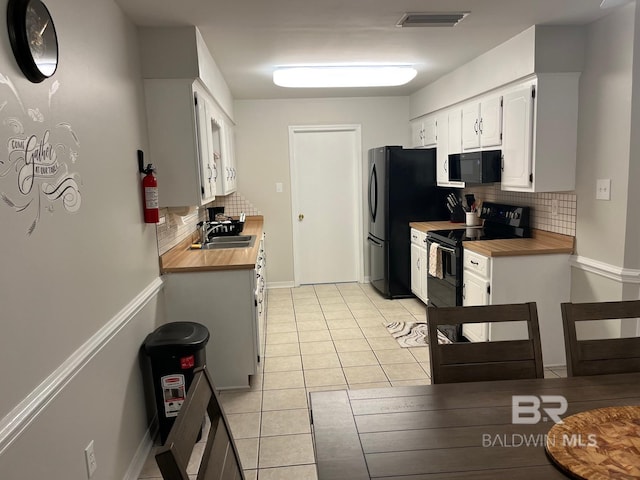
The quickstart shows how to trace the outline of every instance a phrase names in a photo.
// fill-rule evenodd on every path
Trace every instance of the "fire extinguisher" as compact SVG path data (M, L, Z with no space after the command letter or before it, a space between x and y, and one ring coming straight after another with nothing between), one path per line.
M145 223L159 223L159 218L158 187L156 178L154 174L155 170L151 163L141 172L146 174L142 180L144 203L144 219Z

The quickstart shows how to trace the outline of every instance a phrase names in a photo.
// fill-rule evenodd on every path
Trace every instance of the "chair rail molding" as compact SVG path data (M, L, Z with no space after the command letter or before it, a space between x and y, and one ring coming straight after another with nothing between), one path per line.
M640 269L632 269L620 267L586 257L576 255L572 255L569 260L571 266L577 269L585 271L625 284L640 284Z
M163 287L164 281L159 277L155 279L79 348L74 352L39 385L7 414L4 418L0 419L0 455L4 452L76 375L122 330Z

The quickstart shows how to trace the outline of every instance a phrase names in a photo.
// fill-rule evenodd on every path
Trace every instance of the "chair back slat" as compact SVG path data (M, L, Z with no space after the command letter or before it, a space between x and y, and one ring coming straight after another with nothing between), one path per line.
M476 343L459 343L445 344L440 347L440 360L442 365L452 365L485 362L485 363L494 362L519 361L523 360L528 361L535 359L535 354L533 346L528 340L516 340L510 341L490 342L493 348L487 348L486 342Z
M538 378L535 366L532 361L515 361L509 362L475 363L451 365L442 366L439 380L433 383L447 383L479 381L510 380Z
M583 321L606 320L640 319L640 301L632 301L573 303L568 302L561 304L567 361L568 376L580 376L636 372L640 371L640 337L577 340L576 324Z
M202 430L203 423L205 416L209 416L210 424L197 474L197 480L232 480L244 478L240 464L236 446L228 431L228 423L219 403L212 381L205 366L194 370L194 376L184 401L163 447L156 453L156 460L164 480L189 480L187 468L199 434Z
M609 359L640 359L640 338L619 338L596 340L586 340L578 342L577 346L579 353L579 357L584 361L591 361Z
M542 355L536 305L534 301L529 303L480 306L438 308L428 306L427 315L432 379L432 383L445 383L479 381L536 378L543 378ZM469 323L493 323L523 321L527 322L528 340L507 340L483 342L465 342L450 344L440 344L437 340L438 325L457 325Z

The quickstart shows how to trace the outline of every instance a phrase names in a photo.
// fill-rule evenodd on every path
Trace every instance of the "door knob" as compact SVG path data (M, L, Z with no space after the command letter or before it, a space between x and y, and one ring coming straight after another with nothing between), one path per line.
M302 221L304 219L304 215L303 214L299 214L298 217L299 221Z

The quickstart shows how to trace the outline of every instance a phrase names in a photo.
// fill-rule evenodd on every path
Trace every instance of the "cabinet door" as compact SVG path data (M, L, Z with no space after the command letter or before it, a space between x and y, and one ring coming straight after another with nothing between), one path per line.
M208 112L209 106L205 96L195 91L194 95L196 112L196 118L198 141L198 149L200 166L201 191L202 205L214 200L216 192L215 175L215 156L213 152L212 137L211 130L208 126Z
M463 306L476 306L489 304L489 287L490 283L487 279L478 276L468 270L464 270L463 275ZM484 323L478 324L463 324L463 335L471 341L482 342L488 340L488 324Z
M531 86L526 86L504 95L503 100L503 143L502 148L503 156L502 187L508 187L526 188L531 187L532 159L533 115L533 98Z
M428 303L427 277L428 273L428 265L426 243L426 237L423 242L423 246L419 247L420 253L420 257L421 275L420 279L421 283L421 298L425 304Z
M436 173L437 185L442 186L465 188L464 182L453 182L449 180L448 163L448 158L450 153L454 153L449 150L450 143L449 112L444 112L436 116L438 133L437 138ZM458 123L458 127L460 127L461 114L461 110L456 110L459 116ZM458 138L460 142L458 153L461 147L461 132L458 132Z
M480 122L480 102L472 102L463 106L462 111L462 148L465 150L479 148L480 146L480 130L479 126Z
M411 147L420 147L424 146L424 130L423 123L422 119L412 120L410 124L411 132Z
M412 242L410 246L411 276L411 291L420 298L421 296L421 268L420 247Z
M448 113L448 154L458 154L462 152L462 109L456 108Z
M480 105L480 120L479 124L480 136L480 147L492 147L501 145L502 141L502 96L488 98L482 101Z
M223 152L223 162L225 166L225 190L224 194L227 195L236 191L237 183L237 176L235 150L235 134L233 125L229 122L225 121L223 124L223 133L225 140Z
M424 137L423 145L427 147L432 147L436 146L437 142L437 120L435 116L431 116L424 119L423 123L423 127Z
M448 134L446 124L447 126L447 117L445 113L437 117L437 121L439 128L440 134L438 135L436 155L436 175L437 185L442 186L449 186L448 169L448 145L447 138Z

